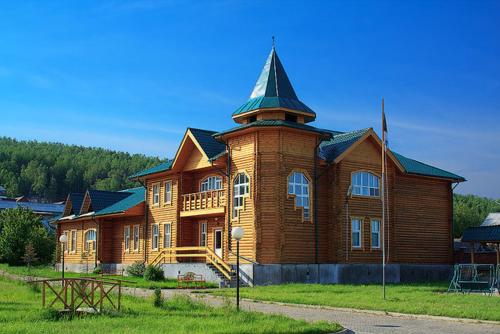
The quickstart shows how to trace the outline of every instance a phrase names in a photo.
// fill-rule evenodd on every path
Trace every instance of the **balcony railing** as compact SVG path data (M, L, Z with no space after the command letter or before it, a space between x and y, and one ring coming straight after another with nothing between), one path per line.
M201 192L186 194L182 195L182 211L181 215L185 216L189 215L193 215L204 210L207 212L214 212L212 213L224 212L226 202L225 195L225 190L220 190Z

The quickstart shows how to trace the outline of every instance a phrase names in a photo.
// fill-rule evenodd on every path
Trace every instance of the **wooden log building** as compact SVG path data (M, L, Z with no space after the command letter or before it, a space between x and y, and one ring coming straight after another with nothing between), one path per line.
M83 253L93 265L119 269L138 261L163 266L166 276L174 277L189 270L199 273L214 281L227 281L233 278L235 259L231 228L240 225L246 232L241 242L242 278L253 285L287 282L372 282L380 279L382 250L381 157L381 140L371 128L345 132L320 129L310 125L316 118L315 112L299 100L273 47L249 100L231 115L237 126L222 132L188 128L174 158L154 167L132 175L143 187L118 192L88 191L84 194L69 194L63 217L57 221L58 233L69 234L66 261L68 269L83 270ZM452 208L453 184L465 181L463 177L389 151L387 171L387 216L385 241L388 277L392 282L439 279L447 276L453 263Z

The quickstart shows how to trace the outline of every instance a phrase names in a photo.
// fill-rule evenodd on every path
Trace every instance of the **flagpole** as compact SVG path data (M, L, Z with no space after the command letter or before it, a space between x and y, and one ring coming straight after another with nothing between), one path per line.
M386 140L385 136L386 128L386 124L384 108L384 98L382 98L382 178L381 182L382 208L382 273L383 295L383 299L386 300L385 272L385 228L385 160Z

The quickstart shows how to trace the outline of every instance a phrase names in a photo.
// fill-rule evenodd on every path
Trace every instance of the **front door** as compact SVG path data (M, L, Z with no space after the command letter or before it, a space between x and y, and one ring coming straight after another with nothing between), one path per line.
M222 258L222 247L223 241L222 243L223 237L223 233L222 229L217 229L215 230L214 231L214 251L218 256Z

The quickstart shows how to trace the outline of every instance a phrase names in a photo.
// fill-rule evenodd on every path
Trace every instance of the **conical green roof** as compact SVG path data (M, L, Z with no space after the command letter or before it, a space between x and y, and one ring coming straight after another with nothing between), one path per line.
M311 114L309 121L315 119L315 114L312 110L299 100L279 58L274 47L273 47L267 59L263 69L251 94L250 99L233 113L233 117L253 110L267 108L285 108L307 113Z

